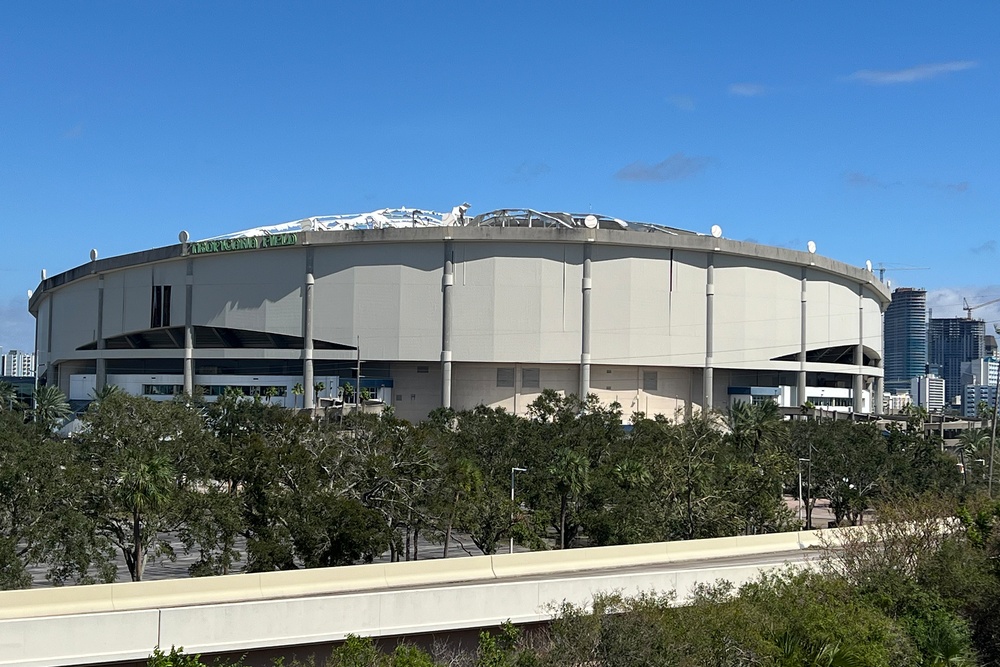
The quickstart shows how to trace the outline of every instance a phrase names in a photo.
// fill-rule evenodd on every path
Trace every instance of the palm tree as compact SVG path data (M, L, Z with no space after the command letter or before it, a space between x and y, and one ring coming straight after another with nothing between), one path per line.
M297 383L293 386L292 390L293 396L296 398L293 398L293 408L298 408L298 397L303 395L304 389L302 383Z
M65 395L58 387L51 385L45 385L35 390L33 417L34 421L43 425L48 430L53 430L60 421L65 419L72 414L70 407Z
M566 523L570 500L577 498L589 489L589 462L586 456L569 448L563 448L556 452L555 460L548 470L549 474L555 478L556 490L560 498L560 549L566 549Z
M983 458L977 455L986 449L990 441L990 434L987 429L979 428L971 428L963 431L960 436L959 441L959 453L963 471L963 483L967 483L968 472L967 459Z
M903 409L903 413L907 415L907 425L909 431L919 431L923 436L923 425L927 420L929 416L928 410L924 407L911 403Z
M737 402L730 409L728 424L735 442L740 447L749 451L751 465L756 467L761 448L774 444L782 427L783 418L778 405L772 400L767 400L758 403L748 402Z
M92 392L93 399L95 403L99 403L111 397L120 395L122 391L118 386L114 385L106 384L102 389Z
M324 391L326 387L324 382L318 382L314 384L315 397L313 409L313 417L315 418L319 406L320 400L320 394Z
M0 381L0 410L12 410L17 402L17 392L16 388L12 383L5 381Z
M132 539L131 552L124 555L133 581L141 581L144 568L147 543L156 536L143 533L143 519L149 513L158 511L166 502L174 480L173 469L165 458L157 457L145 462L133 457L127 460L115 490L115 498L120 506L131 515Z

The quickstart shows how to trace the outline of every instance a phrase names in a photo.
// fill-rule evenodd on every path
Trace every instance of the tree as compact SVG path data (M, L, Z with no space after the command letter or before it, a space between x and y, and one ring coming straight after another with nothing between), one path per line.
M589 478L590 468L586 456L569 448L562 448L556 452L554 461L550 465L547 471L554 482L560 503L558 532L560 549L565 549L567 545L567 516L569 512L571 502L578 501L581 495L589 490L590 484Z
M733 405L728 416L729 435L728 440L732 447L729 457L731 495L739 506L738 510L745 522L745 532L749 534L782 530L789 518L781 496L783 481L795 468L788 454L788 430L776 402L766 400L760 403L742 402Z
M147 553L158 536L155 531L156 523L149 520L150 515L156 515L168 504L175 480L175 475L171 465L163 456L154 456L146 460L140 452L128 452L119 471L119 478L113 488L114 497L118 505L131 515L131 550L122 550L133 581L141 581ZM125 522L110 522L120 545L128 540L120 529Z
M298 397L304 395L304 388L302 383L297 383L292 387L292 392L294 397L293 402L293 407L298 407Z
M48 431L54 430L60 422L72 414L70 407L65 395L58 387L51 385L45 385L36 389L34 399L33 420L41 425Z
M186 494L196 493L203 479L200 467L205 441L204 423L195 406L183 401L158 402L122 393L111 396L90 406L84 416L85 427L78 437L78 451L81 462L94 472L94 480L88 492L87 512L96 525L99 535L122 553L133 581L141 580L146 560L151 555L172 555L172 550L163 535L180 528L184 522L183 509L189 505L182 500Z
M968 484L968 468L971 461L984 458L988 453L988 448L990 441L990 432L985 429L979 428L970 428L962 431L959 440L959 452L963 475L963 484Z
M31 586L28 565L44 565L47 579L57 585L69 581L86 583L113 581L114 571L105 544L97 535L93 521L82 511L91 485L92 469L75 461L76 445L70 441L51 437L47 431L25 423L18 412L0 411L0 588L17 588Z
M4 410L13 411L17 403L17 391L15 386L11 383L7 381L0 381L0 411Z

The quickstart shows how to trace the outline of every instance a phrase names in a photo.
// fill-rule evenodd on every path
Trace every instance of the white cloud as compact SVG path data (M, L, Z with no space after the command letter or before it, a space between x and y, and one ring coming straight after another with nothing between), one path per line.
M681 180L690 177L706 168L712 162L712 158L701 156L687 156L682 152L678 152L658 163L651 165L642 161L636 161L620 169L616 174L616 178L629 181L662 182Z
M762 95L766 92L766 88L761 84L746 82L730 84L727 91L732 95L743 97L753 97Z
M680 110L690 112L696 109L695 103L692 97L685 95L674 95L668 98L668 100L671 105Z
M890 85L904 83L911 83L937 77L943 75L973 68L977 66L976 61L949 61L951 62L924 64L900 70L859 70L846 77L847 79L877 85Z
M981 244L970 249L971 252L978 255L983 254L995 254L997 250L997 240L987 240Z
M888 188L890 184L873 176L857 171L851 171L844 174L845 181L849 186L861 188L872 188L883 189Z
M928 308L934 318L966 317L966 312L963 307L966 301L973 307L989 302L994 299L1000 299L1000 285L987 285L956 287L948 287L928 290L927 299ZM987 322L986 334L994 334L992 323L1000 323L1000 301L974 309L971 313L975 319L981 319Z
M550 167L547 163L538 161L524 161L517 166L513 171L505 180L508 183L526 183L534 180L538 177L550 171Z

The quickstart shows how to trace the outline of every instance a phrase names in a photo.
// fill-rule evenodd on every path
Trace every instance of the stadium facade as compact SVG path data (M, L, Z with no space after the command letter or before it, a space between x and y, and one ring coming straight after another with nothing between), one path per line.
M38 377L80 400L109 383L156 399L199 390L210 398L231 386L285 405L309 408L349 401L359 381L366 398L392 404L399 416L419 420L436 407L500 406L521 413L544 388L619 402L626 412L673 415L771 396L792 407L808 402L862 412L880 412L882 389L882 314L891 297L871 272L815 254L735 240L602 216L504 209L470 217L463 205L446 214L393 208L355 216L317 217L191 243L182 231L179 244L93 261L42 281L28 303L36 322Z

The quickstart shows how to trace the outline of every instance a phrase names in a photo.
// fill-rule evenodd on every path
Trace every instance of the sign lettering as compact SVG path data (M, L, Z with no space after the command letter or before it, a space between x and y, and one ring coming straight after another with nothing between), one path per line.
M203 254L234 251L253 250L297 245L297 235L293 233L286 233L263 236L257 236L228 239L222 239L196 242L189 244L189 254Z

